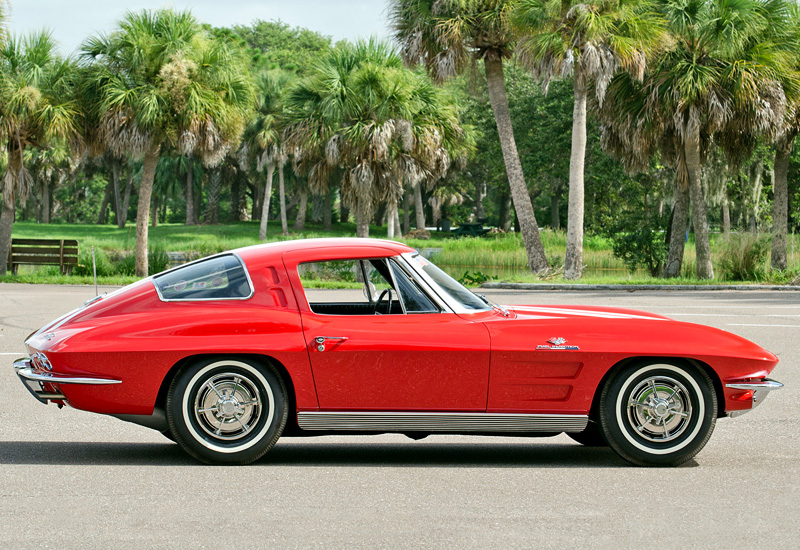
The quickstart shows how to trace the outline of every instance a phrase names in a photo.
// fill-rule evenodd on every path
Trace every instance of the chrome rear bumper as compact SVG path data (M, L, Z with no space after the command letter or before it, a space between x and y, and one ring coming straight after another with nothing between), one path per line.
M122 382L119 380L86 376L74 376L48 372L36 368L30 358L22 358L15 361L13 365L17 375L28 390L36 399L45 404L51 401L62 401L67 398L60 392L45 391L44 384L69 384L100 385L117 384Z
M765 379L760 381L752 382L734 383L726 384L727 388L743 390L748 390L753 392L752 401L752 407L749 409L729 412L729 416L733 418L746 413L756 408L767 396L771 391L779 389L783 387L782 383L769 379Z

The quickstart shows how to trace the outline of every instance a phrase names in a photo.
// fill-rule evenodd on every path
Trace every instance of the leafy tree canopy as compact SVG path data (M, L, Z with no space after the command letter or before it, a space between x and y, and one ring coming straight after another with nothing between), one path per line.
M331 46L332 38L301 27L292 27L281 21L270 21L256 20L250 25L235 25L232 30L242 38L251 51L252 59L255 66L270 69L279 68L300 73L305 73L320 54L326 52Z

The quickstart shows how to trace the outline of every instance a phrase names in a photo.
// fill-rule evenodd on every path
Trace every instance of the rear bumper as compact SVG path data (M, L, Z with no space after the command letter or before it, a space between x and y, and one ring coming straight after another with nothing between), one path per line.
M67 375L49 372L35 365L31 358L23 358L15 361L13 365L17 375L28 390L36 399L45 404L51 401L66 401L66 396L58 389L61 384L99 385L120 384L120 380L87 376L81 376Z
M752 407L749 409L739 410L730 412L728 416L733 417L740 416L756 408L767 396L770 392L782 388L783 384L773 380L767 379L762 379L764 380L752 382L733 383L725 384L727 388L752 392Z

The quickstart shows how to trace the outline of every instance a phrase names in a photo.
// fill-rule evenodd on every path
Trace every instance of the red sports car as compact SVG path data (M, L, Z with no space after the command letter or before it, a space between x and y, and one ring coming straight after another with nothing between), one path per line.
M707 442L719 417L745 414L781 385L767 378L777 363L775 355L732 333L643 312L614 308L557 306L499 306L469 291L411 248L395 242L361 239L314 239L253 246L210 257L172 269L93 300L33 333L25 342L31 356L14 363L21 381L39 401L110 415L161 431L201 462L250 463L265 454L280 437L330 434L401 433L417 439L433 433L532 436L550 436L564 432L585 445L609 445L627 461L641 465L678 465L692 458Z

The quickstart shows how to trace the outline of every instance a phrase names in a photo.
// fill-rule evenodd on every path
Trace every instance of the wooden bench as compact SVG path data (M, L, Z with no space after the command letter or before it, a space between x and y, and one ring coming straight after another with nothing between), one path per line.
M73 269L78 263L78 240L38 239L14 239L11 243L8 260L8 269L15 275L19 265L36 265L59 266L62 274L71 274Z

